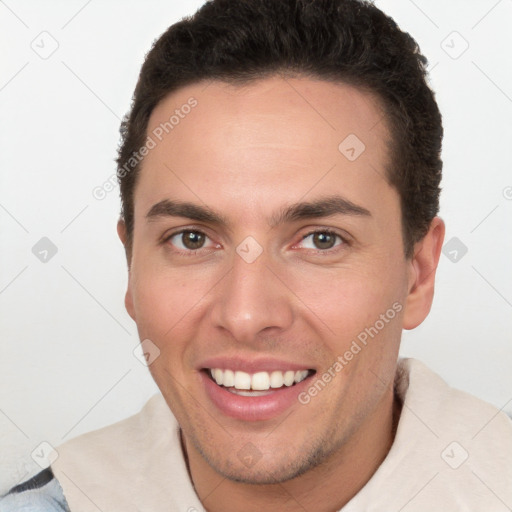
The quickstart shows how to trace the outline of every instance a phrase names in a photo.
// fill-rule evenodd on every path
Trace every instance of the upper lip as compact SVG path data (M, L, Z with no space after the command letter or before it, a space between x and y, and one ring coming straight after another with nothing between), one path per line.
M291 370L296 371L313 369L308 363L301 363L267 357L255 357L251 358L232 356L228 357L216 356L204 360L198 367L199 370L216 368L223 369L227 369L235 371L242 371L251 374L263 371L282 371Z

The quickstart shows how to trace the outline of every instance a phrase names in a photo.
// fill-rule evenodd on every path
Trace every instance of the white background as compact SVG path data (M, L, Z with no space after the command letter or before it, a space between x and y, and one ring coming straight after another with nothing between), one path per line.
M0 264L0 493L38 470L30 454L43 441L54 444L135 413L156 389L145 367L132 354L138 340L135 326L125 311L123 301L126 278L125 254L114 230L120 206L117 187L101 201L94 198L91 191L114 175L119 122L128 108L140 66L153 40L181 16L192 13L202 2L154 1L4 1L0 2L0 44L3 49L0 70L0 225L1 241ZM422 359L450 383L512 412L512 130L512 0L414 0L388 0L375 2L416 38L430 62L431 81L445 119L444 174L441 214L447 224L447 241L456 236L469 250L457 263L442 255L436 297L430 318L418 329L404 334L402 354ZM44 264L31 251L41 237L48 237L59 251ZM44 60L31 47L46 51L59 44L55 52Z

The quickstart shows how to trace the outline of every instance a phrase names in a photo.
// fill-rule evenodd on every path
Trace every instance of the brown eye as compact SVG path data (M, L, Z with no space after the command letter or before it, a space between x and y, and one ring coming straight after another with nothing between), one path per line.
M183 251L191 251L201 249L204 247L208 239L208 237L203 233L199 231L186 230L175 234L169 238L169 242L177 248Z
M302 243L302 247L308 249L324 250L328 250L333 248L344 243L344 241L340 236L335 233L327 231L318 231L304 236Z
M205 240L205 235L201 233L193 231L186 231L181 234L182 239L182 243L184 247L191 250L199 249L204 246Z
M336 236L332 234L328 233L315 233L313 236L313 242L315 246L319 249L330 249L335 245L336 241Z

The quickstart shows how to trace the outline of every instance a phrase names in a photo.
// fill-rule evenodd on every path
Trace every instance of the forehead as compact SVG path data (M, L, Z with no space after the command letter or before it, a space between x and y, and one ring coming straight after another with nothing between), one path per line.
M135 198L135 207L141 212L159 200L175 196L187 201L220 202L224 194L230 200L232 208L240 200L260 211L262 193L271 201L294 202L308 194L324 193L336 186L336 192L351 191L356 196L365 190L389 187L384 179L387 165L389 136L379 103L374 96L349 85L302 78L287 78L271 77L240 86L218 81L198 83L180 89L160 102L151 114L147 133L154 145L143 161Z

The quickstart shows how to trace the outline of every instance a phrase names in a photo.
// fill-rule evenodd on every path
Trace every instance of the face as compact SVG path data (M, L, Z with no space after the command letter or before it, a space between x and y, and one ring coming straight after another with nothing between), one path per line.
M218 473L233 480L257 483L285 481L334 458L348 456L360 433L377 429L392 401L392 385L411 278L411 262L404 258L399 195L386 181L389 136L379 105L373 96L346 85L304 79L284 79L273 77L239 87L219 82L195 84L170 95L152 113L147 134L156 142L144 159L135 193L133 248L126 306L137 325L141 340L150 340L160 352L149 369L181 426L186 446ZM177 119L161 130L175 112Z

